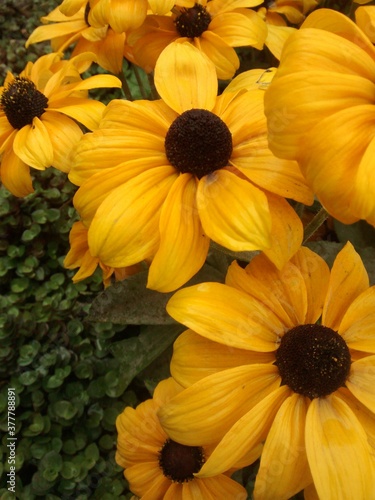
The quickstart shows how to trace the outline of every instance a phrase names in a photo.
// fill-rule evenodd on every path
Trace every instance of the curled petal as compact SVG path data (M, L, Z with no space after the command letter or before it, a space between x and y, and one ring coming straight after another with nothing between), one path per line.
M13 148L16 155L25 163L37 169L42 170L53 165L53 148L47 128L39 118L34 117L32 125L27 125L20 129L16 135L13 144Z

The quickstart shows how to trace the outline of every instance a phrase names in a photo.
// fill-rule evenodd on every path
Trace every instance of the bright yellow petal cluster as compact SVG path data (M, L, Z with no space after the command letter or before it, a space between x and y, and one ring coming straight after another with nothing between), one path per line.
M155 85L162 99L157 101L113 101L108 105L98 130L83 137L76 150L74 164L69 178L80 187L75 196L74 203L88 231L88 241L91 254L109 267L126 267L144 260L151 260L148 287L165 292L179 288L201 268L207 256L210 239L234 251L263 249L279 268L299 247L302 237L302 223L284 197L311 204L312 197L295 163L276 159L268 149L266 124L263 108L264 93L262 89L229 91L217 97L217 79L213 63L190 43L175 43L166 48L160 57L155 73ZM217 140L217 130L226 139Z
M68 61L61 60L61 54L53 53L41 57L34 63L29 62L23 72L17 78L9 72L2 88L0 86L0 131L1 179L4 186L16 196L25 196L33 191L29 167L41 170L52 166L67 173L70 166L70 156L73 149L84 134L77 122L92 130L96 128L106 107L101 102L89 99L86 92L90 89L105 87L120 87L121 83L117 78L107 75L98 75L82 80L81 73L94 61L94 55L89 53L83 54Z
M260 4L260 0L234 0L230 2L221 0L201 0L196 2L192 1L176 1L172 15L149 15L143 25L138 29L129 34L127 41L126 56L148 72L155 68L156 62L163 49L176 40L189 42L208 56L215 65L218 79L231 79L239 66L239 59L234 48L238 47L249 46L262 50L267 34L267 28L265 22L255 11L249 8Z
M230 478L228 474L220 474L214 477L200 479L193 476L198 472L204 462L209 458L212 448L208 446L184 446L170 439L168 435L161 427L157 413L168 401L184 389L171 378L159 383L154 392L153 398L142 403L135 409L128 407L118 416L116 423L118 435L116 458L117 463L125 469L124 474L129 483L131 491L139 497L151 500L186 498L199 498L207 500L223 500L232 499L245 500L247 496L246 490L238 483ZM261 448L254 449L253 461L259 456Z
M375 287L369 287L368 276L360 258L349 242L338 254L331 270L318 255L302 247L282 270L278 270L264 255L257 255L244 270L235 261L229 268L226 284L204 283L177 291L166 307L171 316L189 328L176 342L171 365L171 374L185 389L159 410L159 417L164 429L171 438L190 446L212 443L221 440L196 477L204 478L221 473L229 468L251 463L245 458L252 448L264 442L259 471L255 483L254 500L278 500L290 498L305 488L305 498L336 499L373 498L375 494L375 374ZM300 335L315 347L307 359L303 359L303 352L290 344L289 361L282 369L280 356L285 355L285 343L293 331L295 340ZM335 379L336 373L342 370L342 350L349 355L345 378ZM310 366L299 373L295 366ZM319 393L309 393L312 385ZM335 378L334 387L329 386Z
M364 32L344 15L327 9L321 9L309 15L301 28L286 41L278 73L266 93L265 107L268 123L270 148L278 157L298 160L303 174L325 208L337 219L347 224L363 219L375 225L375 200L373 194L375 190L373 171L373 156L375 140L375 124L373 112L375 93L375 50L371 42Z
M101 263L99 259L92 256L89 249L87 239L87 229L80 221L73 224L69 237L70 249L64 260L64 266L68 269L74 269L78 267L79 269L73 278L73 283L80 281L92 275L99 265L102 271L103 282L106 287L110 285L112 276L114 276L116 281L121 281L130 276L142 270L140 265L131 266L124 268L111 268Z

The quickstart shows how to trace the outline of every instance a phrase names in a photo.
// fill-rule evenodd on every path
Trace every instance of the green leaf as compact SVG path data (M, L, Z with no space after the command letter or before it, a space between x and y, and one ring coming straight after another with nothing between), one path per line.
M375 228L363 220L359 221L356 223L349 225L344 224L334 219L334 228L340 242L345 243L348 241L350 241L356 249L368 247L375 247Z
M166 304L174 292L168 293L162 293L146 288L148 271L144 271L128 278L109 287L94 300L91 307L88 321L94 321L109 322L127 325L131 324L140 325L167 325L176 323L166 312ZM186 285L187 286L206 281L213 281L224 282L224 274L211 266L206 264Z
M26 278L15 278L11 283L11 291L15 293L20 293L24 291L30 286L30 282L28 278L24 277Z
M173 325L155 326L147 326L141 329L141 333L138 337L134 337L120 341L112 345L111 350L120 363L123 368L120 372L124 389L128 386L135 376L143 370L172 344L179 334L187 328L178 324Z

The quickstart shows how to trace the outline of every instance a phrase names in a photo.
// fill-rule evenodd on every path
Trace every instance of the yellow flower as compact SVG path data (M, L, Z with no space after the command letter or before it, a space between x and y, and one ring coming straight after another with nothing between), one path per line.
M158 412L161 424L171 438L189 446L208 444L223 437L196 477L210 477L237 465L253 447L264 441L260 467L255 484L254 499L285 500L305 488L305 498L336 499L375 499L375 287L369 287L368 276L360 258L349 242L337 255L331 271L318 255L303 246L282 270L278 270L261 254L255 257L244 270L235 262L229 268L226 284L204 283L177 291L166 307L171 316L197 333L188 332L172 358L171 371L177 381L188 387ZM192 370L203 361L201 372L204 378L195 377Z
M375 146L375 123L373 109L375 94L375 48L365 34L347 17L337 12L326 9L321 9L310 14L300 29L287 40L276 76L265 95L265 110L268 122L270 148L278 157L297 160L309 184L327 210L336 218L348 225L362 218L375 225L375 178L373 174L373 154Z
M282 16L285 16L290 23L295 24L300 24L305 18L306 14L312 10L317 7L319 2L316 0L277 0L271 3L267 9L267 16L270 20L282 19Z
M89 231L88 240L91 253L109 267L124 267L152 258L147 286L164 292L176 289L187 281L202 267L207 255L210 239L234 251L263 249L279 267L298 249L302 236L301 222L283 196L310 203L312 198L295 163L274 158L268 148L263 103L264 92L260 90L228 92L217 97L217 80L213 63L190 43L175 43L166 48L159 60L155 73L155 83L162 100L133 102L114 100L109 105L98 130L85 136L77 147L70 179L80 187L75 196L74 203Z
M3 87L0 87L0 143L1 179L4 186L16 196L25 196L33 191L29 166L41 170L51 166L66 172L69 168L69 156L73 148L84 134L77 123L77 121L92 131L96 127L105 108L104 104L87 98L87 90L102 87L120 87L121 83L117 78L107 75L98 75L82 80L80 75L93 60L94 54L84 54L67 61L60 61L61 55L52 53L41 57L34 63L29 62L19 76L8 73Z
M134 61L148 72L152 71L162 50L175 40L188 41L208 56L215 65L218 79L231 79L239 66L239 59L233 47L251 46L262 50L267 33L267 29L265 23L255 11L247 8L256 6L260 4L261 0L233 0L229 2L225 0L182 0L177 2L173 10L173 15L159 16L152 15L147 17L144 25L130 33L127 42L126 56Z
M140 265L136 265L123 268L111 268L101 263L99 259L92 256L89 250L87 239L87 229L80 220L79 222L73 223L69 238L71 247L64 260L64 266L68 269L80 268L74 276L72 281L75 283L84 279L92 275L99 264L103 275L103 282L106 287L110 285L112 275L116 281L120 281L140 271L141 269Z
M204 446L184 446L170 439L160 425L156 412L182 389L171 377L159 383L154 392L154 397L138 405L136 409L128 407L118 416L116 423L118 434L116 460L119 465L125 469L124 474L129 483L131 491L139 497L150 500L156 500L185 498L210 500L247 499L246 490L238 483L231 479L227 473L204 479L195 478L194 474L199 471L203 463L209 458L212 447ZM255 461L260 453L260 446L248 459Z
M72 52L72 57L87 52L95 53L97 63L103 68L116 74L120 73L122 69L125 38L125 33L116 33L107 25L93 27L89 24L90 2L82 2L84 3L78 11L70 15L64 14L59 7L40 19L47 25L37 27L31 34L26 42L26 47L32 44L50 40L52 48L55 52L63 52L69 48L72 44L76 44Z
M356 23L359 27L366 35L371 41L373 44L375 41L375 6L367 6L365 7L360 7L355 10L355 19ZM361 3L366 3L365 1Z

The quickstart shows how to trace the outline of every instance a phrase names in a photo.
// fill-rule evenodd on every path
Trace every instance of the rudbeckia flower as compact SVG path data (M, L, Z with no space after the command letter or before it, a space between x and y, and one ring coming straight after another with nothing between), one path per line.
M229 267L226 284L204 283L177 291L166 306L172 317L193 330L194 334L186 334L175 361L172 357L171 370L175 378L187 388L158 411L161 424L170 437L186 445L209 444L216 439L223 437L196 477L210 477L236 465L254 447L264 442L259 471L255 482L254 499L287 499L305 489L305 498L336 499L375 499L375 287L370 287L367 273L360 258L349 242L337 256L331 270L317 254L302 247L280 271L262 254L256 256L244 270L235 262ZM203 358L203 353L211 357L205 370L212 372L198 381L192 377L193 369ZM199 336L204 338L207 349L196 357ZM253 359L257 352L260 357L258 363ZM209 342L216 345L212 351Z
M267 29L265 23L255 11L248 8L262 4L261 0L234 0L230 1L216 0L182 0L176 2L171 15L159 16L151 15L147 17L144 24L138 29L130 33L127 42L126 57L132 60L148 72L153 71L157 60L163 49L176 40L187 41L206 54L215 65L218 79L231 79L239 66L239 59L234 49L236 47L251 46L262 50L267 33Z
M207 255L210 239L234 251L262 249L280 266L298 249L302 235L302 224L284 196L309 203L311 196L295 163L276 159L268 150L262 90L229 92L217 97L217 80L214 65L200 51L188 43L176 43L165 49L158 62L155 73L155 85L163 100L134 102L114 100L109 105L98 130L85 136L77 147L70 177L73 183L81 186L75 196L74 203L88 229L88 240L91 254L110 267L124 267L152 258L147 286L164 292L173 290L182 285L202 267Z
M65 0L62 4L41 19L45 26L40 26L35 29L26 42L26 48L31 44L51 40L52 49L56 52L62 52L75 43L72 56L86 52L95 53L98 64L103 68L116 74L121 73L124 55L124 46L127 32L141 26L145 19L148 11L148 0L93 0L89 1L75 0ZM154 12L163 14L170 9L170 0L154 0L151 4Z
M138 405L136 409L128 407L118 416L116 423L118 434L116 460L119 465L124 468L124 475L129 482L130 490L139 497L147 500L188 499L222 500L233 499L244 500L248 497L246 490L238 483L231 479L227 473L204 479L199 479L194 476L200 469L203 463L209 458L212 447L202 446L188 446L182 445L169 438L160 425L156 412L183 388L170 378L159 383L155 389L153 398ZM260 453L260 446L250 458L255 461Z
M105 287L110 286L112 275L116 281L120 281L140 271L141 267L138 265L131 266L126 268L111 268L101 263L99 259L92 256L89 249L87 239L87 228L79 221L74 223L69 235L70 249L64 260L64 266L68 269L74 269L79 267L79 269L73 278L73 282L75 283L84 279L90 276L94 273L98 266L102 269L103 281Z
M121 83L117 78L107 75L98 75L82 80L80 75L94 59L94 55L88 53L74 58L68 61L61 61L61 54L52 53L41 57L34 63L29 62L19 76L8 73L3 87L0 87L0 153L1 181L7 189L17 196L25 196L33 191L29 166L41 170L52 166L67 173L69 166L69 154L84 134L77 122L92 130L96 127L105 108L104 104L87 98L87 91L94 88L107 87L121 87Z
M375 188L373 172L373 155L375 144L375 123L373 109L375 90L375 48L367 36L346 16L328 9L321 9L309 15L300 30L289 37L284 47L279 69L265 96L265 110L268 122L270 148L278 157L297 160L309 184L325 208L332 216L346 224L350 224L362 218L375 225Z

